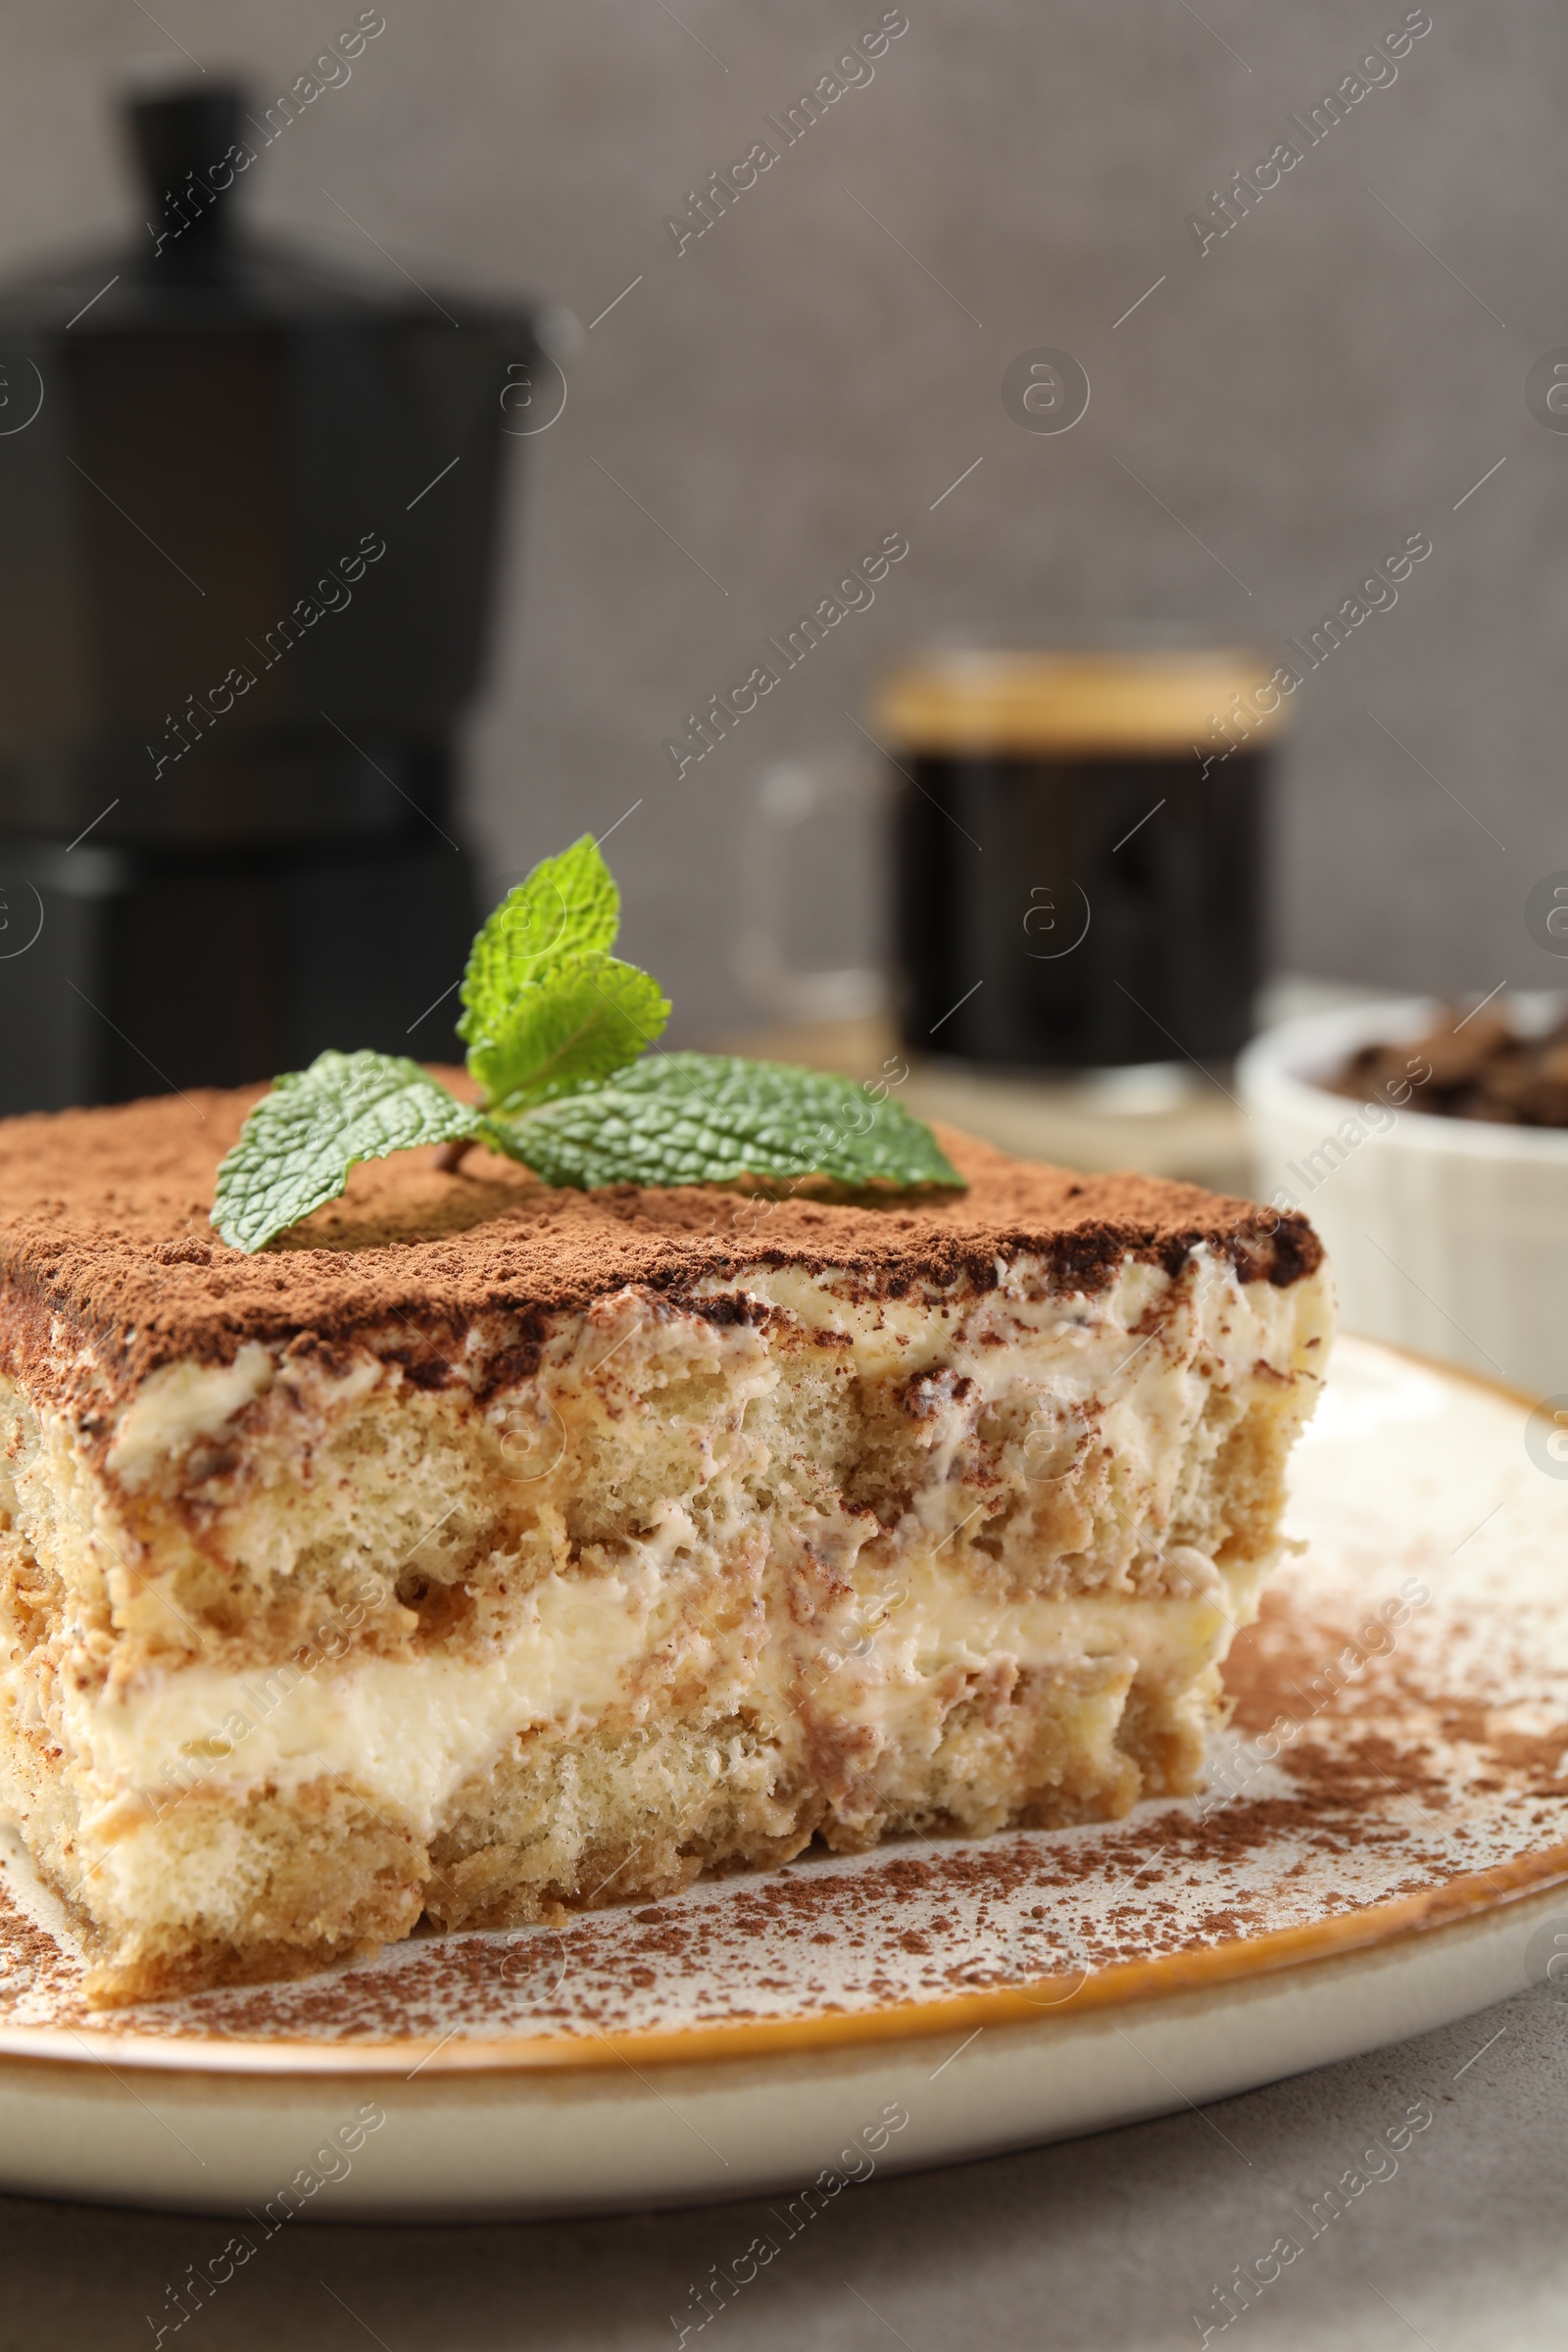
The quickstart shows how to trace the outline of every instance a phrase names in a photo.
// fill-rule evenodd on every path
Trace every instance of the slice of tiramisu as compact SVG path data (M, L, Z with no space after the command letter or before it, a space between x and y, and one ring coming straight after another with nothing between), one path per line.
M0 1124L0 1803L79 1923L104 2003L304 1971L406 1934L423 1914L443 1928L523 1922L679 1888L700 1872L777 1863L816 1838L843 1851L917 1828L980 1833L1119 1815L1141 1796L1195 1788L1220 1702L1217 1665L1277 1552L1286 1451L1316 1397L1332 1315L1319 1248L1306 1222L1182 1186L1024 1166L954 1134L940 1139L969 1188L858 1200L759 1199L683 1184L564 1191L481 1147L361 1164L341 1197L254 1256L213 1235L214 1171L255 1095L214 1093Z

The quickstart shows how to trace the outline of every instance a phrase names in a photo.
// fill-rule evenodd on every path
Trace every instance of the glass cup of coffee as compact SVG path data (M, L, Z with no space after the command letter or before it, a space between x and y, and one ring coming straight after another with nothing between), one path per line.
M1082 1071L1232 1059L1250 1035L1263 956L1262 871L1270 760L1284 718L1283 686L1265 659L1237 650L1019 653L944 650L913 661L884 682L873 710L893 767L893 955L896 1015L907 1051L1017 1070Z

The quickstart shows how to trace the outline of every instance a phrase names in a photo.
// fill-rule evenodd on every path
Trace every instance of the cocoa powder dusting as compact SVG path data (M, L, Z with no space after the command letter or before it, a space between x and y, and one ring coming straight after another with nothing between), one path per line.
M344 1195L256 1257L225 1248L209 1224L217 1167L263 1089L256 1087L0 1120L0 1367L46 1389L64 1384L60 1328L91 1347L111 1387L123 1387L173 1358L229 1359L246 1341L279 1342L307 1332L329 1347L397 1319L436 1338L435 1370L473 1318L504 1312L519 1317L521 1342L538 1345L548 1318L631 1284L690 1303L697 1286L755 1265L834 1269L864 1297L901 1297L917 1288L995 1287L998 1258L1032 1252L1069 1289L1101 1288L1129 1253L1177 1271L1200 1242L1229 1253L1245 1276L1286 1285L1317 1268L1322 1250L1307 1221L1185 1185L1133 1175L1085 1176L1018 1160L945 1128L940 1140L970 1185L965 1193L760 1200L711 1187L555 1191L515 1164L477 1148L451 1171L427 1149L358 1167ZM440 1071L458 1093L473 1092L462 1072Z

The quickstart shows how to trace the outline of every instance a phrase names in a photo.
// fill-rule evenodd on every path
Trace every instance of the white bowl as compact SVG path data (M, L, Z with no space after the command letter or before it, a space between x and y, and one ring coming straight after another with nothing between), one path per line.
M1416 1044L1442 1009L1434 999L1382 1001L1286 1022L1254 1040L1238 1062L1239 1093L1250 1117L1258 1197L1305 1211L1331 1253L1345 1327L1455 1361L1539 1396L1568 1392L1568 1132L1443 1117L1380 1101L1364 1105L1323 1085L1357 1048L1376 1042ZM1562 1016L1568 1000L1552 994L1510 997L1510 1016L1521 1030L1544 1029Z

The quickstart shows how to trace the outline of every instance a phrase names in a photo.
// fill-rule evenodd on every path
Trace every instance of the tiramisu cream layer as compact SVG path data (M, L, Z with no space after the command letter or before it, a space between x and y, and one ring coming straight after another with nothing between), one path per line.
M1119 1815L1142 1795L1197 1787L1224 1651L1278 1552L1285 1454L1316 1396L1331 1329L1330 1293L1310 1227L1191 1187L1022 1165L958 1135L942 1135L969 1192L869 1206L692 1189L558 1193L480 1150L446 1173L427 1151L358 1170L347 1196L257 1258L223 1248L208 1226L215 1170L253 1096L218 1093L0 1123L0 1804L81 1927L103 2003L301 1972L405 1935L423 1914L442 1928L525 1922L678 1889L700 1872L778 1863L816 1838L842 1851L918 1828L977 1833Z

